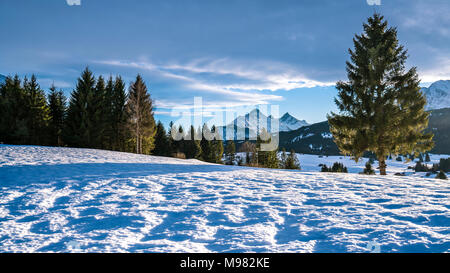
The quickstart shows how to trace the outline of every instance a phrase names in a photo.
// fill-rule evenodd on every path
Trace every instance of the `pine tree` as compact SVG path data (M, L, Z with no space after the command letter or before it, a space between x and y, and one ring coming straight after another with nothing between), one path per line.
M258 166L268 168L279 168L278 152L277 150L269 151L262 151L261 146L262 144L266 143L270 143L271 139L270 135L265 128L262 128L262 129L257 139L257 155L258 163L257 161Z
M48 133L49 114L49 110L46 99L44 91L42 90L37 82L37 79L35 75L33 75L29 81L25 77L24 84L25 95L27 99L27 102L25 106L21 106L27 108L27 117L28 137L26 141L27 144L42 145L47 144Z
M286 164L287 158L286 150L283 146L282 151L280 157L280 167L281 169L285 169L286 168Z
M103 133L102 142L104 148L110 150L119 150L115 142L115 123L113 113L114 85L114 81L111 75L106 82L106 85L104 89L104 97L102 105L102 110L104 129Z
M375 173L375 171L374 171L370 162L371 161L367 161L365 165L365 169L363 170L363 174L372 175L376 174Z
M436 177L436 179L448 180L447 179L447 177L445 173L441 170Z
M220 164L224 161L222 160L223 156L224 150L223 144L223 140L220 138L215 138L215 139L211 141L211 149L212 153L211 157L212 161L211 162ZM216 128L214 124L211 129L212 134L213 133L216 133Z
M386 175L386 156L391 153L400 154L424 152L432 147L432 135L422 133L427 128L429 115L424 109L427 100L420 91L419 80L415 67L405 72L405 64L407 57L407 51L398 42L396 28L388 28L387 23L382 16L374 14L364 26L364 33L355 37L354 42L355 50L349 50L351 61L347 62L348 82L337 82L338 97L335 101L341 114L332 113L328 117L330 128L336 143L343 154L352 155L358 161L367 150L375 153L379 161L380 175Z
M291 150L286 160L285 167L283 168L288 169L295 169L299 170L301 169L299 160L298 159L294 150Z
M126 96L125 84L121 77L117 76L114 82L112 97L112 110L111 114L112 126L112 141L113 145L112 146L114 150L125 151L125 142L128 137L126 127L128 118L126 108L127 94Z
M429 153L426 153L425 160L425 162L430 162L431 160Z
M234 164L236 157L236 150L234 141L230 140L229 139L226 143L225 153L226 157L226 160L225 164L230 165L234 165Z
M76 88L72 92L67 112L67 116L65 124L64 137L64 142L73 147L91 147L92 131L96 129L93 128L90 115L92 112L89 105L92 101L95 85L95 79L91 71L87 67L82 73L78 81Z
M62 91L57 91L55 86L53 84L50 89L50 93L48 96L49 107L50 113L49 130L50 140L50 145L57 146L62 146L63 144L62 139L62 135L63 131L66 112L66 106L67 100Z
M147 90L146 85L141 76L138 74L135 81L130 86L127 104L129 127L135 142L135 152L139 154L145 153L149 154L154 147L153 145L155 130L155 123L153 115L153 103Z
M203 136L200 142L201 150L201 157L203 161L210 162L214 162L215 159L213 155L214 154L213 151L212 142L206 139L206 138L203 134ZM204 124L203 128L203 132L210 132L210 130L206 124Z
M196 135L197 133L192 125L191 125L190 129L187 133L184 139L184 152L186 156L186 158L190 159L191 158L199 158L201 154L201 150L200 141L196 139Z
M169 143L167 135L165 129L163 125L159 120L156 126L155 143L155 147L152 153L155 155L160 156L169 156Z
M0 86L0 142L11 144L21 144L25 143L25 139L28 134L28 129L26 125L26 118L28 114L26 95L24 90L22 87L20 78L16 75L13 77L7 77L4 84Z
M107 126L107 121L109 117L110 111L110 106L106 104L110 101L105 99L106 87L104 79L102 76L99 76L97 80L95 88L89 93L88 98L87 106L88 116L88 127L90 139L89 146L95 148L105 148L107 140L106 141L105 134Z

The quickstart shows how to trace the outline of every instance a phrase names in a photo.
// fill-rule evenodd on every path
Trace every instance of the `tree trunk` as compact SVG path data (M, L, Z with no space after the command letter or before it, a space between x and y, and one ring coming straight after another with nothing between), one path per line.
M383 157L379 159L379 163L380 175L387 175L386 172L386 168L387 166L385 162L385 158L383 155Z

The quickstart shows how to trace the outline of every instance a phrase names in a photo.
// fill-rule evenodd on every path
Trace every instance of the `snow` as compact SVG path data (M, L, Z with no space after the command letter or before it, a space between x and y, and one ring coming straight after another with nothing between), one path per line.
M0 145L0 252L270 252L368 252L367 246L373 243L379 244L381 252L448 252L450 248L450 194L449 181L410 175L403 177L394 176L392 172L405 171L406 164L399 162L388 162L390 174L385 177L354 174L317 173L319 163L331 164L339 160L348 166L350 172L358 172L365 161L352 165L349 158L298 155L304 171L271 170L210 164L194 160L187 160L85 149ZM436 161L440 157L432 154L432 160Z
M450 107L450 80L443 80L432 83L430 87L421 89L426 96L427 100L427 104L426 109L429 110L437 109L446 108Z

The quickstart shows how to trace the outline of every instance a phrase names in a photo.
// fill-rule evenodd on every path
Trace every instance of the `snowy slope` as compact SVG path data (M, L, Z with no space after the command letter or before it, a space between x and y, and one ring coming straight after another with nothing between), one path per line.
M427 88L422 88L422 92L426 95L427 100L427 104L426 109L429 110L445 108L450 108L450 80L444 81L446 80L442 80L434 83Z
M398 177L391 175L386 177L351 174L327 174L309 171L307 165L317 165L323 158L303 157L305 172L247 168L209 164L193 160L182 160L96 150L0 145L0 252L9 252L215 252L367 252L367 244L373 242L380 244L381 252L441 252L450 250L450 190L448 181L420 178L412 176Z

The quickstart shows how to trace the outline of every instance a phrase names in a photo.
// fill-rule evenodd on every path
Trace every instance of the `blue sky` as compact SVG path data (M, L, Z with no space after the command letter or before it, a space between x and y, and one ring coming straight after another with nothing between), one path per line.
M81 0L81 5L69 6L65 0L28 1L22 0L1 0L0 5L0 25L2 34L0 40L0 74L37 75L43 88L47 89L53 82L69 94L76 84L76 79L85 66L89 66L95 74L107 76L119 74L129 83L138 73L142 74L155 101L157 118L167 122L174 118L170 116L171 109L176 106L188 112L196 96L202 96L205 114L209 114L227 107L234 107L244 112L255 104L279 105L280 115L286 112L312 123L325 120L327 113L334 109L335 81L346 79L345 64L354 34L362 32L362 24L375 10L383 14L392 26L397 26L400 40L409 50L408 66L417 66L424 86L439 79L450 79L450 3L446 0L381 0L381 6L369 6L365 0L307 0L301 1L229 0L189 1Z

